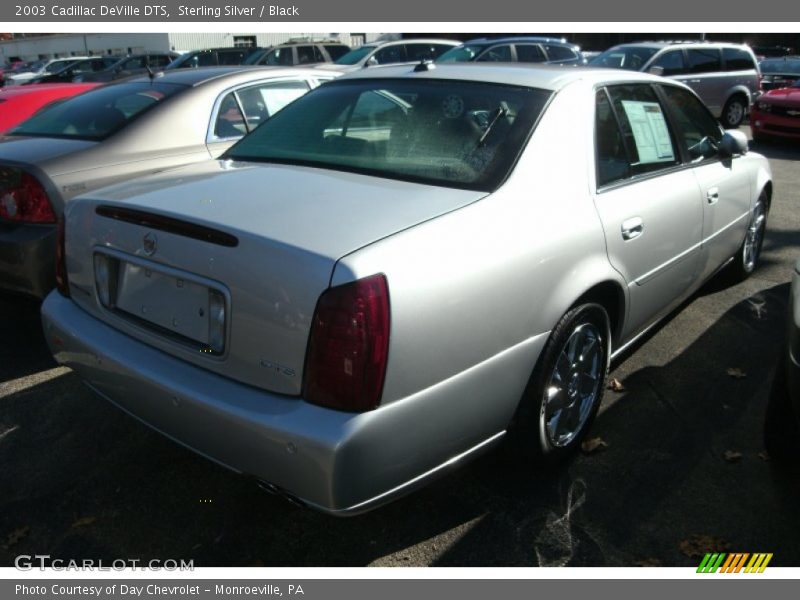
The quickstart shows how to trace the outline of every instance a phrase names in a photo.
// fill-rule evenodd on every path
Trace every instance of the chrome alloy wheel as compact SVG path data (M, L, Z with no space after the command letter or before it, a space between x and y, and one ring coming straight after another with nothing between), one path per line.
M757 264L760 253L764 235L766 219L766 210L764 202L760 201L756 204L748 229L742 251L743 255L742 260L744 268L749 272L753 270Z
M586 422L599 395L603 372L605 368L604 359L603 340L599 329L593 323L582 323L574 329L561 351L550 376L542 406L541 422L544 427L549 443L556 447L566 447L581 431Z

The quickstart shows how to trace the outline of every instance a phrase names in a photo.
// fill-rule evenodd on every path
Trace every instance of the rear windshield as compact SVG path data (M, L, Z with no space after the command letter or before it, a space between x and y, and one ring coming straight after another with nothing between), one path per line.
M641 70L648 61L658 50L658 48L633 46L626 46L611 48L590 60L588 64L591 66L609 68L616 68L637 71Z
M487 46L483 45L473 45L465 44L465 45L454 47L445 52L438 57L435 62L467 62L475 60L476 56Z
M10 132L11 135L19 135L94 140L101 140L121 129L137 118L143 113L186 87L172 84L141 82L132 82L97 88L89 92L66 100L43 110L21 124Z
M794 73L800 74L800 59L790 59L786 60L782 59L776 60L765 60L760 63L760 67L762 74L779 73L796 74Z
M236 144L225 156L229 159L314 166L459 188L492 191L505 180L551 93L532 88L475 82L429 80L387 80L371 79L332 82L318 88L289 105Z

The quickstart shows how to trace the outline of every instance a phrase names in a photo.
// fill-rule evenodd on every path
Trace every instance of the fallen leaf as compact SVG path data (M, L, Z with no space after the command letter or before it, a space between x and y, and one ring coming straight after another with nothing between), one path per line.
M742 457L741 453L737 451L726 450L723 455L724 460L731 463L740 461Z
M660 560L655 558L646 558L635 562L634 565L640 567L659 567L663 566Z
M730 543L725 540L707 535L693 534L687 539L680 542L679 547L681 552L686 556L692 558L697 557L701 557L708 553L727 551L730 547Z
M747 377L746 373L737 367L731 367L726 370L726 373L731 377L737 379L741 379Z
M16 544L20 541L26 536L29 531L29 527L25 526L17 529L13 531L7 536L6 541L3 545L3 549L7 550Z
M96 517L91 516L87 517L83 517L75 521L71 526L72 528L76 528L88 526L92 524L96 521Z
M757 456L763 461L769 461L772 459L767 451L760 451Z
M608 389L609 389L615 392L622 392L626 389L624 385L616 378L612 378L608 384Z
M608 447L608 445L603 439L599 437L587 439L581 443L581 449L584 453L589 454L599 451Z

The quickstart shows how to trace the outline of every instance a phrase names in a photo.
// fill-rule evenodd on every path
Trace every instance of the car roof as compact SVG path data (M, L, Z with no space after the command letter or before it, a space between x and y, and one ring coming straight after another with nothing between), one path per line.
M585 81L591 84L638 81L663 83L669 81L656 76L644 73L601 68L566 68L556 65L537 65L514 63L485 63L466 62L462 63L444 63L428 64L427 70L418 70L420 65L386 66L360 70L345 75L340 79L420 79L473 81L522 86L557 91L576 81Z
M400 45L408 43L434 43L458 46L462 44L462 42L456 40L441 38L407 38L407 39L380 41L376 41L363 44L364 47L380 47L392 45Z
M234 86L237 81L250 79L254 73L266 76L284 76L297 75L317 77L323 74L318 70L279 66L264 66L237 65L233 66L225 66L190 68L172 69L156 73L153 81L160 83L170 83L189 86L198 86L214 80L229 79ZM150 75L140 75L123 80L127 82L150 82Z
M750 47L745 44L741 44L733 42L717 41L691 40L660 40L656 41L646 41L632 42L615 45L613 48L629 47L645 47L659 49L674 46L688 46L693 45L709 47Z
M527 42L550 43L565 44L563 45L574 46L575 44L569 43L565 38L557 38L545 36L507 36L509 37L491 38L477 38L466 41L464 44L480 44L485 45L501 43Z

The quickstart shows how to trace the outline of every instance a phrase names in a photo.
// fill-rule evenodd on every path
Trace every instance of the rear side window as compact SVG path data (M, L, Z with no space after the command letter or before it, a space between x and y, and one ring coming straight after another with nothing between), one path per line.
M660 170L676 165L679 160L666 119L663 109L653 89L648 85L621 85L607 88L613 109L620 127L630 165L632 175L638 175Z
M689 64L689 73L704 73L721 71L721 60L719 48L702 48L700 49L689 49L687 52Z
M245 55L245 51L223 51L219 52L218 51L219 65L237 65L241 64L244 59Z
M298 97L304 95L310 88L305 80L285 80L287 81L268 82L229 92L220 103L214 127L214 134L217 138L228 139L234 137L240 137L251 131Z
M448 46L433 44L425 44L413 43L411 44L406 44L407 58L408 61L418 62L422 60L432 60L439 56Z
M656 58L650 66L653 67L660 67L664 69L663 74L665 76L677 75L685 72L685 65L683 53L681 50L672 50L667 52Z
M748 70L752 70L756 68L750 53L745 50L738 48L724 48L722 52L726 71Z
M622 135L617 121L605 90L599 90L596 94L596 109L595 130L597 187L601 187L628 178L630 174L630 167Z
M292 49L291 47L284 47L282 48L275 48L266 55L264 59L258 63L262 64L280 66L292 66L293 62Z
M536 44L516 44L517 62L536 63L545 62L547 58L541 48Z
M577 58L576 53L571 49L567 47L555 44L545 44L544 47L550 61L555 61L572 60Z
M718 123L698 98L685 89L672 86L663 86L662 88L669 104L677 130L677 137L688 152L692 160L711 158L717 155L717 149L722 137L722 132Z
M164 67L169 64L170 61L168 56L164 55L154 55L149 57L149 63L151 67Z
M161 103L186 87L170 84L137 82L101 87L84 94L67 99L36 114L12 131L16 135L23 135L95 140L100 140L123 128L146 111Z
M304 64L311 64L325 61L321 51L315 45L308 45L306 46L296 46L297 54L297 63L301 65Z

